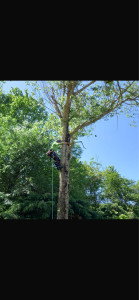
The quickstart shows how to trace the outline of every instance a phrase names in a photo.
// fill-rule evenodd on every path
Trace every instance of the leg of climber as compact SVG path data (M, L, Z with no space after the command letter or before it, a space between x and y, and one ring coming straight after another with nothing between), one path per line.
M55 162L55 164L58 170L60 170L62 167L60 163L60 160L56 152L54 150L53 157L53 158Z
M55 165L59 171L62 167L60 163L60 160L56 152L52 149L51 149L45 154L51 158L49 159L53 158L54 160Z
M54 163L57 169L59 169L59 165L58 167L57 161L54 161Z
M55 164L58 170L62 169L63 168L60 163L60 161L61 160L57 159L55 160Z

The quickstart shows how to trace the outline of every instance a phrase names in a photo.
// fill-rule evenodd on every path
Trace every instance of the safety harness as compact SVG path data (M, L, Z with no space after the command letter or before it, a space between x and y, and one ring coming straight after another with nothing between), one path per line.
M50 161L51 163L51 159L55 159L54 160L55 165L59 171L62 167L60 163L60 160L58 156L54 150L52 149L51 149L45 154L50 157Z

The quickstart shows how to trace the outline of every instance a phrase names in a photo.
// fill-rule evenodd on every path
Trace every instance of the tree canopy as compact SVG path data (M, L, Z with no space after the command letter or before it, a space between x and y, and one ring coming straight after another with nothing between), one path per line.
M51 164L45 153L49 149L51 142L59 133L56 129L56 124L60 124L60 115L54 119L54 114L48 113L45 103L42 97L35 99L35 95L30 96L27 91L24 93L17 88L4 95L1 89L0 96L0 194L0 218L5 219L51 219L52 214L51 175ZM105 168L92 159L89 164L80 161L82 151L79 145L75 144L72 149L70 176L70 194L69 219L129 219L138 218L139 188L139 183L122 177L112 165ZM70 118L70 131L76 134L75 130L90 118L97 119L100 114L105 114L104 107L104 102L107 103L103 97L99 98L100 89L97 85L93 87L96 96L94 101L92 97L92 102L87 102L87 97L90 97L83 88L83 84L79 82L76 86L72 103ZM54 168L54 218L56 218L59 184L58 172ZM64 104L64 92L67 87L63 82L56 83L59 102L58 107L62 114L62 100ZM109 99L111 95L110 83L106 84L103 84L103 88L107 91ZM118 89L120 94L122 89L126 89L126 86L118 87L118 83L111 83ZM134 96L134 102L136 102L133 85L131 85L130 94ZM81 127L79 136L85 135L85 127ZM80 119L75 117L74 110L79 111ZM62 84L63 93L60 94L58 86ZM81 97L77 99L79 89L82 89ZM54 134L51 128L55 129ZM97 109L93 110L94 105Z
M58 128L57 135L61 134L62 127L62 122L68 118L70 134L72 138L74 135L74 139L81 136L91 133L91 129L90 125L92 125L102 118L107 119L115 114L126 113L127 117L132 116L133 118L136 111L136 108L139 104L139 85L137 81L97 81L93 80L88 83L81 81L51 81L33 82L29 83L35 88L33 94L36 94L36 91L43 97L45 104L48 109L50 113L50 120L54 119L56 123L56 127Z

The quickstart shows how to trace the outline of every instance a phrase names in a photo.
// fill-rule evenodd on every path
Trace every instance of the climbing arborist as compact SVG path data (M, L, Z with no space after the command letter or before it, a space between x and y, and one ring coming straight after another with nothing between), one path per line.
M48 156L50 156L50 162L52 157L54 160L55 166L56 166L58 170L62 169L61 163L60 162L60 158L59 158L57 153L56 152L61 146L63 144L69 144L69 143L64 141L58 140L54 142L53 141L52 148L45 154Z

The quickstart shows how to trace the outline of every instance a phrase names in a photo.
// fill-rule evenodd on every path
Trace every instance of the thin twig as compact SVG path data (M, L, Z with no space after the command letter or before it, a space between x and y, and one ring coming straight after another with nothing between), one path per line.
M83 147L86 149L84 146L82 141L78 141L73 143L82 143Z
M59 117L62 118L62 115L60 110L58 106L58 104L55 98L53 86L52 89L52 93L51 97L53 101L53 103L55 107Z
M75 92L73 92L74 97L75 96L81 92L95 82L95 80L92 80L91 82L86 85L82 88L78 90Z

